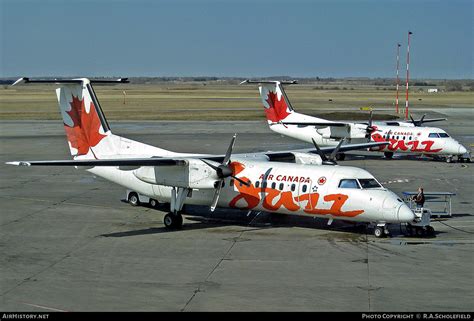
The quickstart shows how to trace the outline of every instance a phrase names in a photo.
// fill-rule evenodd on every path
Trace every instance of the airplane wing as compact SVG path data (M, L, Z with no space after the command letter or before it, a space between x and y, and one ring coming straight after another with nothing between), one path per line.
M104 166L186 166L186 159L200 159L209 160L217 162L222 162L226 155L192 155L173 158L161 158L157 157L145 158L133 158L111 159L96 159L74 160L54 160L32 161L17 161L7 162L6 164L18 166L81 166L85 167ZM272 161L278 161L278 159L287 157L293 152L303 152L307 153L318 154L317 149L300 149L300 150L268 152L252 153L257 154L266 155ZM344 151L357 150L387 145L389 142L371 142L373 143L350 144L340 146L339 151ZM320 150L326 153L330 153L336 149L335 145L330 147L321 147ZM235 154L236 158L238 158L239 154Z
M300 152L305 153L318 154L318 150L309 148L307 149L302 149L287 151L282 151L270 152L262 153L269 157L270 161L278 161L281 157L281 159L285 159L292 156L292 152ZM370 142L372 143L351 144L343 145L339 147L339 152L342 152L354 150L359 150L371 148L376 147L385 146L389 144L389 142ZM329 147L321 147L320 150L326 154L332 153L336 148L336 146L331 146Z
M389 142L369 142L367 143L353 144L349 144L340 146L339 151L343 152L344 151L358 150L370 148L375 147L385 146L389 144ZM320 149L324 152L330 153L336 149L336 146L331 146L329 147L321 147ZM313 153L317 153L315 149L311 149L307 152Z
M434 122L445 121L448 119L446 118L432 118L428 119L422 119L421 122L423 123Z
M20 166L83 166L87 167L100 166L174 166L184 166L186 163L184 159L159 158L155 158L134 158L112 159L96 159L74 160L56 160L34 161L18 161L8 162L5 164Z

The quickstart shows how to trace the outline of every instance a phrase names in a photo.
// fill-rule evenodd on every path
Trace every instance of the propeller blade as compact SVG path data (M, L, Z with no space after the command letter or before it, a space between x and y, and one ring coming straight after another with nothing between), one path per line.
M219 168L216 166L210 163L203 159L200 160L209 166L216 171L218 171Z
M212 202L210 208L211 212L215 212L214 211L217 206L217 205L219 198L220 192L222 188L222 186L224 182L224 180L220 180L219 182L218 180L218 185L215 191Z
M251 186L250 182L245 181L233 175L231 175L232 178L238 181L244 185L247 185L245 186L249 187Z
M409 116L414 126L417 127L417 123L416 122L413 118L411 114L409 115L411 116Z
M368 125L366 129L367 134L366 135L367 140L369 143L371 139L371 135L375 130L375 128L373 126L373 112L374 111L370 110L369 117Z
M336 147L332 152L330 155L329 160L333 161L335 164L334 158L335 160L335 157L339 150L341 146L344 142L346 138L342 138Z
M235 142L237 134L234 134L234 135L229 146L225 155L225 157L222 163L224 165L228 165L230 161L230 159Z
M313 138L312 139L313 145L314 145L316 149L319 156L321 157L322 161L326 161L328 160L326 156L321 150Z
M426 116L426 114L423 114L423 115L419 121L419 126L422 126L424 119Z

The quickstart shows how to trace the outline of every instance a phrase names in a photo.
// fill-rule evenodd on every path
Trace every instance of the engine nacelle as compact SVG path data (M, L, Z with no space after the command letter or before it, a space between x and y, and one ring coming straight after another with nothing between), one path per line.
M297 164L316 165L322 165L322 160L320 156L315 154L304 153L296 152L292 152L290 153L294 155L296 165Z
M367 131L367 125L363 124L351 124L350 127L350 136L347 138L354 139L362 139L366 138L368 134Z
M333 126L330 126L322 128L316 130L323 138L328 139L340 139L345 137L349 137L350 131L350 126L339 127Z
M193 188L198 189L211 189L215 188L215 184L219 179L215 171L198 159L185 159L185 166L156 166L142 167L134 171L134 175L139 179L147 183L167 186Z

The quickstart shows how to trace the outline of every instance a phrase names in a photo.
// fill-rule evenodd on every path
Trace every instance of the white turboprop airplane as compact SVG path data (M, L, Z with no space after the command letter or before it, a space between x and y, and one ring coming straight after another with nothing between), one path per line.
M331 121L298 113L293 108L281 84L293 84L297 82L263 81L253 81L247 80L241 83L253 83L260 84L259 89L266 116L270 129L280 134L311 143L313 139L321 146L336 146L341 139L346 139L352 143L361 143L370 141L377 142L386 142L390 144L370 150L384 152L385 158L391 158L395 152L399 153L422 154L432 157L443 158L448 162L452 161L454 156L457 156L458 160L470 162L470 157L465 147L440 128L428 127L419 127L424 123L445 120L444 118L428 119L423 116L419 121L411 118L412 122L400 122L396 121L372 123L372 113L368 123L341 122ZM344 159L344 154L340 153L336 159Z
M420 225L420 218L395 194L382 186L369 172L359 168L344 166L334 166L334 156L339 151L380 146L385 143L369 143L332 147L321 149L316 145L316 150L277 152L268 152L232 155L235 135L225 155L215 155L176 153L114 135L111 131L91 84L95 82L114 82L89 80L85 78L60 80L32 80L23 77L13 84L26 83L57 83L59 87L56 92L71 154L74 160L18 161L6 163L21 166L74 166L83 168L96 175L158 201L170 203L170 212L164 218L164 225L169 228L180 228L183 221L180 212L184 204L209 205L213 211L216 206L278 213L321 217L335 220L375 223L374 234L378 237L388 234L387 223L405 223L415 227L420 234L434 232L429 224ZM329 160L323 152L331 152ZM118 83L127 81L119 78Z

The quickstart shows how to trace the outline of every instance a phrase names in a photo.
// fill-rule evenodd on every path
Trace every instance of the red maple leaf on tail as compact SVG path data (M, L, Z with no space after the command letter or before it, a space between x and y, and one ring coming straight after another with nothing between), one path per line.
M100 120L92 102L90 104L89 113L86 112L85 108L84 99L80 100L78 97L72 96L73 100L70 104L71 108L71 111L66 111L73 121L73 125L72 127L64 123L64 125L68 140L72 147L77 149L78 151L76 156L81 155L86 155L91 147L95 147L106 135L99 134L99 129L101 125Z
M277 94L269 90L266 101L270 107L269 108L265 108L265 111L267 119L274 122L278 122L284 119L290 114L288 111L288 107L282 95L281 100L278 100Z

